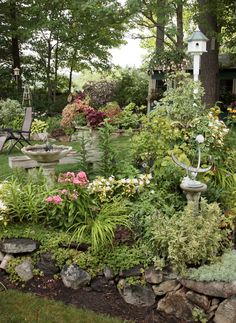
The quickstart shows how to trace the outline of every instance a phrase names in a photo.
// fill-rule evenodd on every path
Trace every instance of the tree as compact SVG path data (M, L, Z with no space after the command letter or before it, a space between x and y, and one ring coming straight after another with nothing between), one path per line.
M184 56L183 29L183 7L186 1L182 0L128 0L127 5L130 11L132 19L131 19L134 27L142 28L143 32L139 33L136 37L143 39L145 41L144 46L150 48L151 53L149 58L151 63L149 64L153 67L160 65L170 65L171 60L177 63L181 62Z

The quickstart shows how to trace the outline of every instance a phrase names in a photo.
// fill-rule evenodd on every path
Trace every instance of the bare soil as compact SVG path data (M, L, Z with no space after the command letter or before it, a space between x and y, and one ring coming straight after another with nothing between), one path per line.
M145 308L141 307L138 307L125 303L119 294L115 286L110 286L103 292L98 292L94 291L89 287L85 287L78 290L74 290L70 288L65 287L60 279L56 280L48 276L40 277L36 277L26 283L25 286L15 284L9 281L8 276L0 268L0 281L4 284L7 289L16 289L25 292L30 292L40 297L45 297L49 299L53 299L64 303L73 305L79 308L85 308L98 313L107 314L113 317L117 317L123 320L131 321L139 323L151 323L153 322L158 323L167 322L159 318L158 320L154 312L154 307Z

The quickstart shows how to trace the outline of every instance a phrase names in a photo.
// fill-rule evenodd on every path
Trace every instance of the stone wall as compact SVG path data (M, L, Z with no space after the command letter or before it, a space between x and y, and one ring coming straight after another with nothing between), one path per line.
M51 254L49 252L42 254L39 262L33 266L30 256L38 247L37 242L30 239L7 239L0 242L0 268L5 270L9 260L20 255L27 255L29 258L16 266L15 270L17 274L22 281L27 281L33 278L33 269L36 268L41 270L46 275L51 275L59 273L63 282L66 287L74 289L78 289L84 286L88 286L95 291L102 292L107 285L116 285L121 297L128 303L140 307L151 307L154 309L153 314L158 323L160 316L166 323L193 322L236 323L236 281L230 283L216 282L200 282L184 279L169 271L160 271L152 267L144 269L140 265L126 270L121 270L118 275L114 275L111 269L107 267L96 277L92 278L86 270L79 268L76 264L66 265L60 270L56 265Z

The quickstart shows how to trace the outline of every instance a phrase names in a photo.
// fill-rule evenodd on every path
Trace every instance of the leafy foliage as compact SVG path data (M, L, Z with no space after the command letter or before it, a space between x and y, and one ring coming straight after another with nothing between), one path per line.
M236 280L236 250L231 250L233 251L229 251L222 255L223 256L214 263L210 265L204 265L196 269L193 269L189 270L188 275L189 278L194 280L201 281L205 281L209 282L210 281L231 282Z
M3 199L7 209L7 215L8 221L19 222L28 222L38 223L44 220L47 213L47 206L45 202L46 197L50 194L50 190L48 186L45 178L41 175L35 178L34 176L28 175L25 179L21 176L17 178L13 178L4 184L4 187L1 194L2 199Z
M83 86L84 94L88 97L90 105L96 108L99 108L103 106L114 99L115 94L117 90L117 85L116 81L106 80L101 80L99 81L91 81Z
M72 240L80 241L84 240L86 236L89 236L91 240L92 249L96 250L108 244L112 244L115 230L118 225L121 225L126 227L130 227L130 222L128 218L128 209L125 202L117 200L113 200L112 203L103 204L98 213L94 212L80 214L80 216L77 220L75 224L70 227L73 232L72 236Z
M6 100L0 100L0 126L3 128L14 128L15 125L14 122L19 116L24 114L24 109L20 104L19 102L15 100L8 99Z
M153 247L159 255L173 265L174 269L180 272L184 272L189 265L199 265L214 258L220 254L229 243L227 235L227 230L220 230L220 224L224 217L223 216L219 207L216 203L208 204L203 200L201 201L199 214L193 217L194 207L193 203L189 204L182 212L174 214L171 218L161 215L153 218L149 218L151 231L153 235L152 241Z

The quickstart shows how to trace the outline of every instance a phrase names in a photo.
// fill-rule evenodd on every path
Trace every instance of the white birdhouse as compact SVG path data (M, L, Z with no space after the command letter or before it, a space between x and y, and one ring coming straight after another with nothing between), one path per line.
M208 38L199 30L195 31L194 31L190 37L188 39L188 52L193 55L195 54L199 54L200 55L205 52L207 52L206 48L206 44L208 40Z

